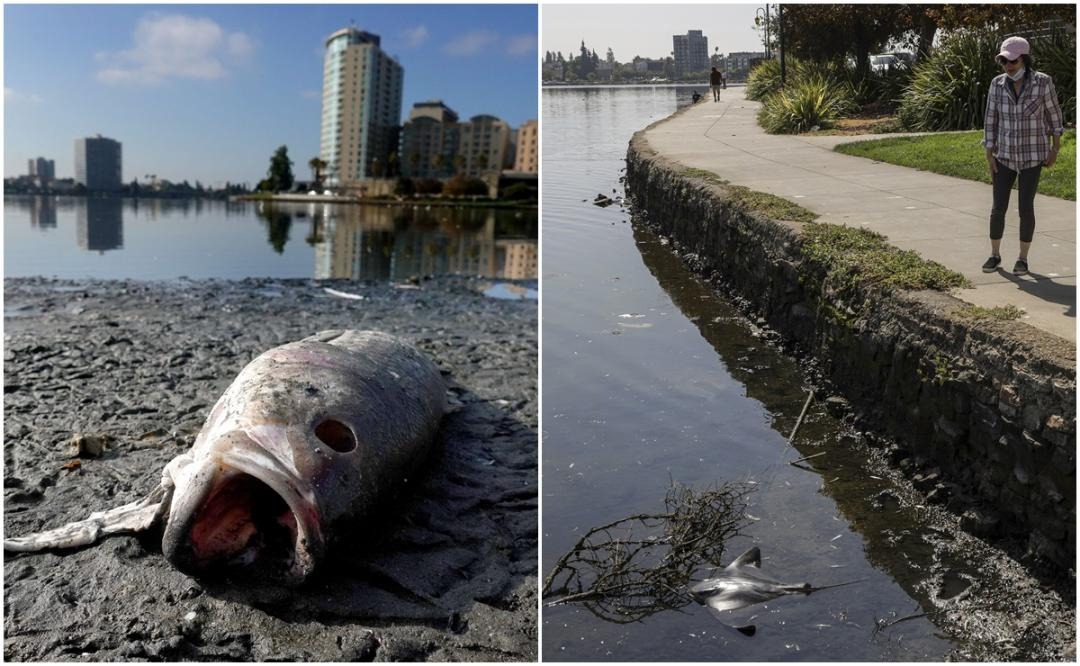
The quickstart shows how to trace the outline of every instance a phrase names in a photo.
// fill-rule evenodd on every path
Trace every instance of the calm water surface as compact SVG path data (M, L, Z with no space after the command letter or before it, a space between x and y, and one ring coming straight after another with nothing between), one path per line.
M53 276L61 278L147 279L272 277L398 281L420 276L449 274L515 279L536 279L537 258L537 216L535 210L514 211L489 209L410 206L368 206L329 204L274 204L201 200L93 199L70 197L4 197L5 277Z
M693 277L660 239L630 223L628 214L615 206L602 209L589 204L597 194L622 195L619 180L630 135L689 101L691 89L658 87L544 91L544 283L543 580L558 558L589 529L637 513L661 512L669 480L698 487L748 479L757 485L748 511L757 519L727 546L725 563L755 543L762 549L764 572L786 581L824 585L865 578L859 585L777 600L731 617L735 625L753 619L759 630L751 639L726 628L698 604L658 613L631 624L612 623L575 604L543 609L543 660L773 661L938 660L953 647L925 617L874 633L875 619L910 615L920 608L915 598L921 529L915 516L866 516L867 498L885 486L861 471L861 460L835 421L815 407L801 430L798 451L785 446L807 394L797 366L761 342L734 308ZM816 473L785 464L828 446Z

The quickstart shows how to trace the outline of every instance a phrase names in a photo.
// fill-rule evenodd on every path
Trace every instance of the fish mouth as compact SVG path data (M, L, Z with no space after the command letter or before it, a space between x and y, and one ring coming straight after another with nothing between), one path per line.
M166 558L178 569L192 575L210 577L218 575L263 582L270 580L289 585L299 584L309 576L322 553L323 541L314 500L294 475L283 469L280 462L244 435L246 441L219 449L218 453L200 464L194 464L180 474L162 544Z

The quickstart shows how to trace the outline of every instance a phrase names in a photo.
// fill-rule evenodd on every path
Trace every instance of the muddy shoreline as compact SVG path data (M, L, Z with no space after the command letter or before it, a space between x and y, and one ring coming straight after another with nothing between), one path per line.
M298 590L185 577L164 562L156 535L118 537L78 551L5 557L5 659L13 661L239 660L336 661L532 661L536 660L537 474L537 302L498 300L482 296L483 281L442 277L405 288L364 283L299 280L179 280L163 282L14 279L5 281L5 534L16 535L57 525L139 498L152 488L166 462L190 446L215 400L249 360L266 349L328 328L371 328L403 336L434 357L450 381L455 410L444 420L439 449L418 479L383 508L381 520L361 525L333 548L316 577ZM110 445L101 457L72 459L66 443L76 433L107 435ZM326 293L325 287L364 297L350 300Z

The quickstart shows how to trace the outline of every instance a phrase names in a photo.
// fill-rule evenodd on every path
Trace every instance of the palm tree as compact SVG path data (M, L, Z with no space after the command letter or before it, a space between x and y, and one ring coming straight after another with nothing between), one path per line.
M315 185L315 189L319 189L321 185L323 171L327 168L328 164L325 160L322 160L318 155L309 160L308 164L314 173Z

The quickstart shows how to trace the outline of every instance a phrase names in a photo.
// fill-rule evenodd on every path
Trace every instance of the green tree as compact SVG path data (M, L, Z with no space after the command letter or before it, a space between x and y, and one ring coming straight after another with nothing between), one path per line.
M394 177L398 175L399 159L398 153L396 151L392 151L388 156L387 163L387 177Z
M783 45L790 55L817 61L839 61L850 55L854 58L857 72L865 75L870 72L869 54L882 49L891 38L905 33L910 25L910 14L904 5L801 4L784 6L783 19ZM837 39L835 35L844 35L844 39Z
M278 192L282 191L286 191L292 188L294 182L294 178L291 167L293 163L289 158L286 145L282 145L275 151L270 160L270 166L268 170L267 177L268 184L272 191Z

